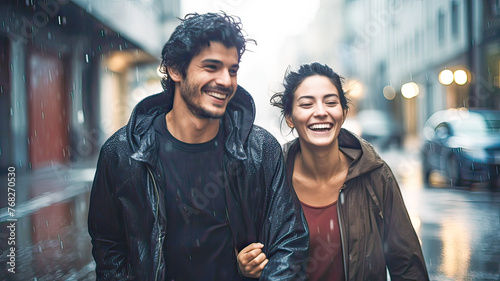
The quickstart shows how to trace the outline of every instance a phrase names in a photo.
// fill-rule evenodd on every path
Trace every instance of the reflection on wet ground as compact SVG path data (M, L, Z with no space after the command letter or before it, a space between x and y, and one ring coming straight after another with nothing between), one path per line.
M500 281L500 231L500 192L491 192L488 187L471 190L463 187L451 188L437 188L424 185L422 176L420 156L418 150L404 152L393 151L381 154L391 167L397 178L409 213L422 245L422 248L431 280L458 281L470 280L481 281Z
M0 221L2 245L0 261L2 265L1 274L7 280L95 280L93 259L92 261L90 238L87 231L87 219L90 182L93 176L93 169L86 169L66 170L61 167L53 167L28 175L17 175L15 217L10 217L7 208L3 208L0 213ZM15 222L15 245L6 245L7 238L12 235L7 227ZM12 259L10 246L15 246L15 264L8 264ZM8 269L16 271L14 275ZM2 201L2 208L6 205Z

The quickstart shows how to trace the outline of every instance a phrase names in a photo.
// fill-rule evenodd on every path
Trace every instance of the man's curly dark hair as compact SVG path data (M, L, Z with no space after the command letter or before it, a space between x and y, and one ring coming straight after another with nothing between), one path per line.
M200 53L203 48L209 46L211 42L218 42L222 44L227 48L236 47L238 54L238 61L240 61L242 56L246 49L246 43L249 41L256 42L254 40L246 38L243 32L241 21L238 17L230 16L223 12L219 13L207 13L203 14L193 13L187 14L171 35L170 39L165 44L162 51L162 60L160 66L160 72L164 75L161 81L164 91L174 91L174 83L168 75L167 68L176 69L185 79L187 69L193 57Z

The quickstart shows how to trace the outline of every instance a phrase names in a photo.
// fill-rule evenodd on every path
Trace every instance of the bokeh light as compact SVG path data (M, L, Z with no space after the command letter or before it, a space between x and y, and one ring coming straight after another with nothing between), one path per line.
M463 85L468 82L466 81L468 80L467 73L463 70L456 70L454 73L454 78L455 82L459 85Z
M392 100L394 99L396 95L396 91L395 90L392 86L388 85L383 88L383 96L388 100Z
M412 82L408 82L410 83L406 83L402 86L401 91L402 94L405 98L410 99L416 97L419 93L419 87L416 83Z
M345 87L345 91L348 93L351 98L358 100L362 98L364 94L364 89L362 83L359 81L352 79L353 80L348 80Z
M441 71L439 75L439 82L444 85L450 85L453 81L454 78L452 70L446 69L442 71Z

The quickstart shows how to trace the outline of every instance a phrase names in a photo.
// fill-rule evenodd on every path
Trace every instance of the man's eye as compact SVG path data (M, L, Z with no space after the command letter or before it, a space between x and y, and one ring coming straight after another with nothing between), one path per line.
M236 76L238 71L237 69L231 69L230 68L229 73L231 76Z
M206 65L205 68L209 70L216 70L217 68L217 66L213 65Z

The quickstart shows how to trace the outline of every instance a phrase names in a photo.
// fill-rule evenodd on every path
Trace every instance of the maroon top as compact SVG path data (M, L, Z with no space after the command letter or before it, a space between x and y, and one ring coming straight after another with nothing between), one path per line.
M301 202L302 207L309 227L310 237L309 255L306 266L306 271L308 275L308 280L313 281L325 280L330 281L340 281L344 280L344 271L342 257L342 249L340 237L340 231L338 223L337 208L337 202L324 206L318 207L310 206Z

